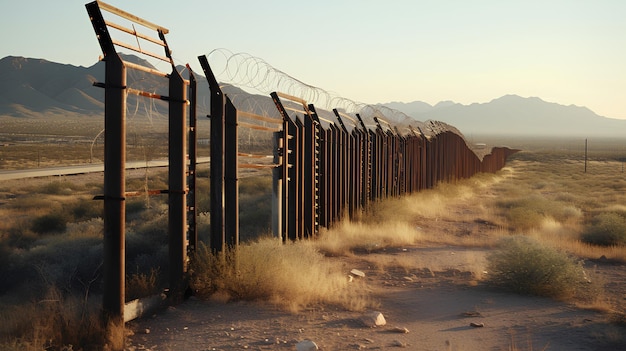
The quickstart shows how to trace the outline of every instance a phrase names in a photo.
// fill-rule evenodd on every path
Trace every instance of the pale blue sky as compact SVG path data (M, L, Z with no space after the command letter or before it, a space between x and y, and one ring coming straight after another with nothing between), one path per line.
M626 119L626 1L620 0L527 0L521 1L485 0L468 1L379 0L253 1L248 0L228 1L191 0L187 1L138 0L130 1L110 0L106 2L170 29L167 37L177 64L191 63L194 70L201 71L196 57L217 48L246 53L261 58L276 68L302 81L356 101L367 103L420 100L432 104L446 99L465 104L486 102L506 94L515 94L526 97L537 96L547 101L588 107L602 116ZM56 62L87 66L93 65L101 53L84 6L88 1L0 0L0 57L11 55L45 59Z

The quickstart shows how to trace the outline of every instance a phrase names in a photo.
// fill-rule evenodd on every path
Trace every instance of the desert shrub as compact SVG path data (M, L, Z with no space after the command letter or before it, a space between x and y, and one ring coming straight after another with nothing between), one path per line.
M26 249L30 247L40 236L32 230L30 225L24 220L20 220L16 222L9 228L7 232L7 238L6 243L10 246L16 248L22 249Z
M3 312L0 316L0 350L24 350L28 351L72 349L72 346L85 350L102 350L107 341L107 331L102 325L100 318L100 299L87 300L84 296L66 296L58 289L50 287L43 299L35 302L8 306L2 306Z
M613 212L605 212L595 216L581 235L581 240L584 242L595 245L605 246L622 245L626 244L626 219L620 214Z
M33 196L19 196L11 202L9 206L12 210L19 211L24 213L33 212L40 209L48 209L53 208L58 204L53 204L50 200L45 197L38 195Z
M256 239L270 230L271 226L271 213L272 181L271 177L249 177L241 179L239 188L240 194L239 212L240 216L240 239L242 242Z
M167 213L163 214L156 214L152 213L153 217L151 218L147 217L137 221L133 227L128 229L127 238L127 255L130 257L136 256L143 253L148 253L155 252L161 246L168 244L168 218Z
M284 244L278 239L266 238L252 243L240 245L238 249L230 249L223 253L214 253L206 245L200 245L192 260L191 286L199 296L209 296L218 292L234 300L260 300L270 302L287 309L294 311L320 303L335 304L351 310L359 310L371 305L371 301L354 283L350 284L340 267L325 259L309 242L299 242Z
M76 187L70 182L66 182L55 181L42 185L36 192L45 194L54 195L72 195L72 190Z
M92 219L93 218L99 218L103 217L104 205L102 201L100 201L89 199L83 199L70 206L69 212L71 215L74 222L78 222Z
M146 178L131 178L127 180L126 187L127 191L142 191L146 189L154 190L158 190L167 189L168 185L164 178L165 172L164 175L157 174L153 176Z
M572 218L576 218L581 216L582 212L576 207L563 202L552 200L536 193L521 197L497 201L496 206L502 209L505 217L508 221L511 229L523 231L540 226L545 218L552 218L562 222Z
M98 280L101 274L102 258L102 239L98 237L72 237L62 235L46 237L38 240L29 251L18 251L13 255L14 263L12 267L14 274L13 288L17 291L21 287L29 287L28 294L35 296L41 293L42 288L50 286L58 287L68 291L82 293L88 290L93 292L98 286Z
M197 191L196 194L196 203L197 211L200 213L208 213L210 210L210 192L208 191Z
M505 213L505 217L507 218L510 229L521 230L527 230L535 227L539 227L545 217L545 215L536 209L531 208L527 207L514 207L509 210Z
M44 234L57 232L58 233L65 231L68 221L68 217L66 213L61 211L57 212L50 213L34 218L31 226L31 230L39 234Z
M137 198L132 198L127 201L126 206L126 213L128 217L132 217L144 211L147 207L146 200L145 202L144 198L140 198L136 197Z
M102 218L92 218L85 221L73 223L68 223L66 229L66 235L70 238L84 238L88 237L97 238L102 238L104 230L104 222Z
M157 268L151 268L148 273L143 273L138 270L132 274L127 274L125 284L125 295L127 301L156 294L160 291L159 282L161 278L158 266Z
M498 250L488 256L488 281L494 286L518 293L559 298L566 298L574 296L578 293L581 286L588 284L581 262L575 261L564 253L548 247L541 246L538 242L526 237L516 236L504 239Z

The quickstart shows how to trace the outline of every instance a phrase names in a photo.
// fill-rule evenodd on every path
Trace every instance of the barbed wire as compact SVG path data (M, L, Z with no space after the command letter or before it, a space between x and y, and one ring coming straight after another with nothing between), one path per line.
M267 96L274 91L278 91L301 98L321 109L329 111L335 109L348 114L358 114L369 124L374 124L374 117L382 118L396 125L407 127L409 124L418 125L424 125L402 112L382 105L375 105L358 102L304 82L274 67L263 59L247 53L234 53L224 48L218 48L209 52L206 56L218 81L249 91L251 90Z

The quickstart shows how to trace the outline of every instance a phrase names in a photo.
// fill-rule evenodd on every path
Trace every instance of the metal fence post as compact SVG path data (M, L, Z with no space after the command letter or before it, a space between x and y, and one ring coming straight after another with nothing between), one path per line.
M126 70L121 59L116 53L106 55L105 62L106 66L105 81L105 107L104 204L104 236L103 309L107 319L118 322L123 320L125 297L125 203L126 121L126 94L124 90L126 86Z
M190 104L189 123L190 123L189 130L189 168L188 186L189 190L188 199L188 245L187 252L192 253L196 250L198 242L197 227L197 214L196 191L197 167L197 86L197 82L195 77L188 64L187 66L189 77L189 100Z
M226 245L233 247L239 245L239 211L238 164L238 143L237 120L237 111L230 99L226 95L225 99L224 120L224 213L224 232Z
M220 252L225 249L224 190L224 159L223 155L224 149L224 113L225 99L220 87L211 69L206 56L199 56L198 58L205 74L210 88L210 116L211 122L210 141L211 145L210 150L210 216L211 220L210 245L211 249L215 252Z
M169 90L170 99L169 104L169 177L168 208L169 226L170 290L170 299L174 302L181 302L184 291L184 274L186 270L186 241L187 227L186 214L187 208L186 204L187 188L187 154L186 150L187 131L186 104L187 90L184 80L178 71L173 66L169 81L170 85Z

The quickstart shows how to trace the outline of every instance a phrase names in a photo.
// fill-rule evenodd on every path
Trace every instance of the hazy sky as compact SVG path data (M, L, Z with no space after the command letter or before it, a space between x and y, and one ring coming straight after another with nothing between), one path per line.
M188 1L138 0L128 1L110 0L105 2L170 29L167 39L177 64L191 63L194 70L201 71L196 57L218 48L225 48L235 53L242 52L261 58L276 68L302 81L356 101L370 103L418 100L433 104L446 99L465 104L486 102L506 94L516 94L524 97L537 96L546 101L584 106L603 116L626 119L626 0L526 0L520 1L492 0L427 1L423 0L324 0L308 1L194 0ZM90 1L0 0L0 57L11 55L45 59L56 62L87 66L94 64L101 53L84 5Z

